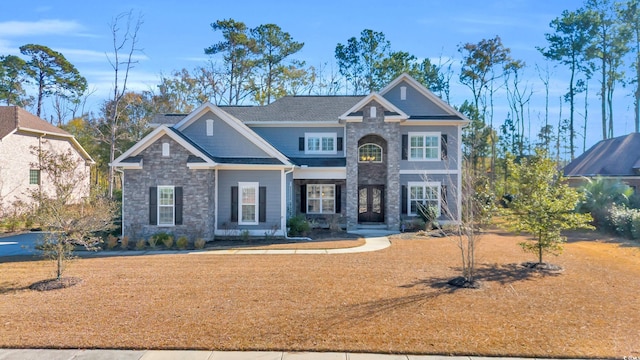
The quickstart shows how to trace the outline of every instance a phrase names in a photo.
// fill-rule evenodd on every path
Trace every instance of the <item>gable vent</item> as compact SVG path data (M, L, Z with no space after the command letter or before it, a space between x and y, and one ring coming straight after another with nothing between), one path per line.
M400 99L402 100L406 100L406 90L407 90L406 86L402 86L401 88L400 86Z
M371 118L375 118L377 114L377 108L374 106L373 105L370 109L370 116Z

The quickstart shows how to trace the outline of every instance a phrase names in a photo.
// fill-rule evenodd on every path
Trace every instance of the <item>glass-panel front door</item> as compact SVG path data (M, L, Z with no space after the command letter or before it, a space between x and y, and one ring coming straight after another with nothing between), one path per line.
M384 185L360 185L358 193L358 221L362 223L371 222L384 222Z

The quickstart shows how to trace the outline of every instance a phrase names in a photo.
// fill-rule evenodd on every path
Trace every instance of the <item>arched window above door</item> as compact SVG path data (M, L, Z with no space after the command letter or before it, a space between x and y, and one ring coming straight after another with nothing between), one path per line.
M376 144L371 143L367 143L360 146L358 150L358 162L371 162L378 163L382 162L382 147Z

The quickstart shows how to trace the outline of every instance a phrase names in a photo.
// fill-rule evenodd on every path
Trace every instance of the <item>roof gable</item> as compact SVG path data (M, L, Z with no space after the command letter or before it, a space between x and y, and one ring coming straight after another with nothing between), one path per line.
M187 128L203 118L210 112L218 119L222 121L232 129L236 131L240 135L256 146L269 156L275 158L285 164L290 164L289 160L279 151L247 126L240 120L216 106L208 102L207 102L192 112L179 122L172 127L178 131L185 133L184 132Z
M91 157L78 142L73 135L62 129L57 127L42 119L34 115L22 108L17 106L0 106L0 140L13 133L19 131L38 134L46 136L47 135L64 138L69 141L82 157L89 163L93 164L94 160Z
M376 93L372 93L359 101L339 117L340 120L349 122L354 121L359 122L363 121L363 113L362 115L363 108L371 102L375 101L381 105L386 111L390 113L389 115L385 115L385 121L400 121L405 120L409 117L404 112L380 95Z
M191 162L201 164L201 166L213 167L218 164L205 152L201 149L178 134L178 132L171 129L165 125L160 125L154 130L116 159L109 165L116 167L140 167L143 159L137 155L139 154L163 136L166 135L179 144L193 155L195 160Z
M410 120L429 120L433 119L446 120L457 120L466 123L471 122L467 117L445 102L432 92L416 80L404 72L378 93L408 114ZM406 86L406 100L401 100L400 94L402 86Z

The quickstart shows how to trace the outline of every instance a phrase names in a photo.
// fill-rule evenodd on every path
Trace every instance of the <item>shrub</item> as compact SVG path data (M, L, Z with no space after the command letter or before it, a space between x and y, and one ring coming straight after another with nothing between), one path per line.
M186 236L181 236L177 239L176 244L176 245L178 248L183 250L187 248L188 244L188 240Z
M613 230L618 234L625 237L631 237L631 230L632 216L633 210L627 209L626 207L614 205L609 208L608 215L608 223L612 230Z
M141 240L137 240L136 245L136 249L139 250L144 250L146 246L146 241L143 239L139 239Z
M157 241L158 241L156 237L153 236L149 238L148 241L149 246L153 249L155 249L157 245Z
M203 249L206 243L204 239L200 238L198 238L194 243L195 248L198 249Z
M287 220L288 234L290 236L304 236L308 234L311 229L310 224L304 216L298 215Z
M631 237L634 239L640 239L640 211L635 210L631 218Z
M245 230L247 229L240 231L240 236L241 240L245 241L249 241L250 239L250 234L249 230Z
M424 221L425 225L425 230L431 230L434 223L437 218L438 214L438 210L435 206L422 204L423 203L417 203L417 213L420 218Z
M118 240L119 239L111 234L109 234L107 238L106 247L110 250L114 249L117 246Z
M172 236L166 236L168 237L164 237L162 240L163 243L166 248L169 249L173 246L174 241L174 237Z
M127 236L123 236L121 240L120 247L124 250L128 250L129 242L129 237Z

